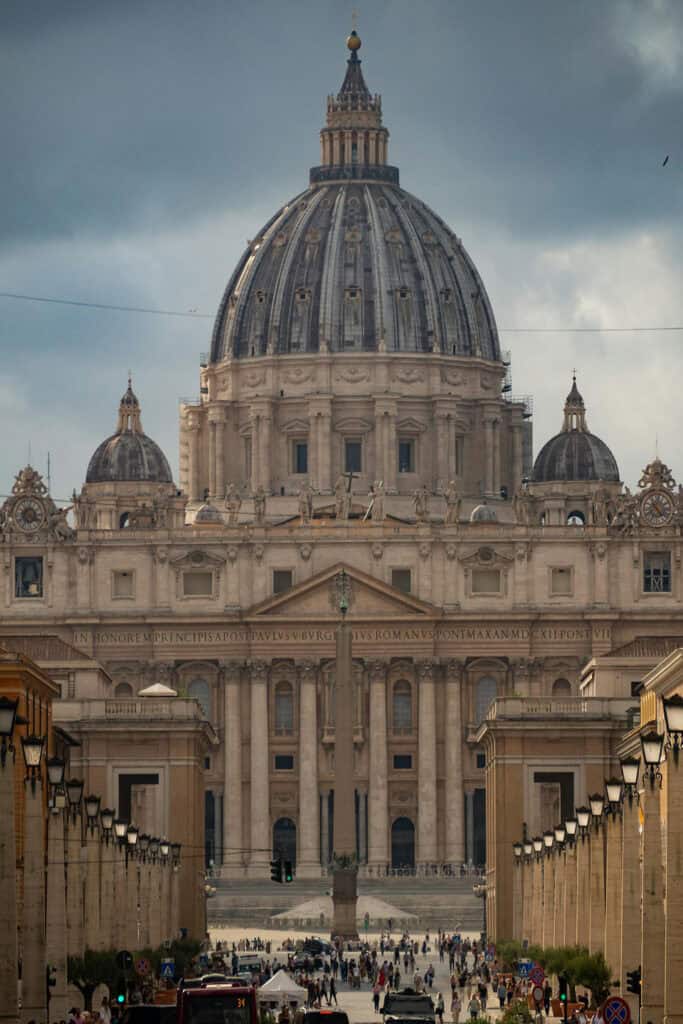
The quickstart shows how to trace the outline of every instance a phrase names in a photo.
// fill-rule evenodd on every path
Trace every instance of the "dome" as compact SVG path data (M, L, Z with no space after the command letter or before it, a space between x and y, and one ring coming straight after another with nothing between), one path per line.
M223 520L219 511L208 502L200 506L196 513L194 520L194 524L223 524Z
M484 502L473 509L470 516L470 522L477 523L489 522L490 523L498 523L498 518L495 508L489 506Z
M117 482L147 482L172 483L172 473L166 457L158 445L143 432L140 417L140 406L129 379L128 388L121 400L116 432L101 443L90 459L86 476L86 483Z
M619 482L620 478L617 463L607 444L588 430L585 415L585 404L573 378L572 388L566 399L563 428L542 447L534 463L532 478L533 483L584 481Z
M371 95L365 83L357 48L351 50L344 81L338 94L327 98L327 122L321 133L322 164L310 171L310 187L283 206L251 240L224 292L213 331L210 362L269 354L356 351L439 352L498 361L500 350L493 312L481 279L462 242L426 204L400 187L398 168L386 164L388 132L381 122L381 97Z

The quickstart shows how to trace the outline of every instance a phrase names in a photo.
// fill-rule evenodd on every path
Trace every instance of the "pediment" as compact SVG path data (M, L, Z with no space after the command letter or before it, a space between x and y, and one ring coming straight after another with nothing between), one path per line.
M427 428L425 423L413 417L406 417L397 422L396 427L399 432L408 433L423 433Z
M226 559L220 556L214 555L200 549L193 549L170 560L170 564L175 569L200 569L204 568L213 569L217 568L225 563Z
M506 551L499 548L494 548L488 545L478 545L480 546L466 548L458 555L459 561L466 565L487 568L500 567L505 566L514 561L514 556Z
M296 418L288 421L282 425L281 429L285 434L290 435L296 434L301 435L307 435L309 431L309 421L298 418Z
M434 606L417 598L399 591L387 584L351 567L339 563L295 586L284 594L272 596L249 610L244 617L257 620L267 617L319 619L330 619L335 620L339 618L336 578L343 568L349 578L350 598L347 616L350 620L402 618L433 618L440 614Z

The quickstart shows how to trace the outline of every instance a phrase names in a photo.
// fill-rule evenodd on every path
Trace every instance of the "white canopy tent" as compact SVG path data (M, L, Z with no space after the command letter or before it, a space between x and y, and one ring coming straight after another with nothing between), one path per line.
M284 969L280 969L263 985L258 989L257 994L259 1002L273 1004L279 1006L283 1004L290 1005L294 1002L298 1006L305 1003L308 995L307 990L298 985Z

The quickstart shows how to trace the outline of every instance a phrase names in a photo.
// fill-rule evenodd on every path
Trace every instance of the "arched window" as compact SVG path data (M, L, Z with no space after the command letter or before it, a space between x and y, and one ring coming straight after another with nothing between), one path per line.
M122 529L129 527L129 512L123 512L119 517L119 528Z
M391 830L391 857L393 869L405 869L410 870L415 867L415 828L413 823L408 817L400 817L393 822Z
M294 731L294 701L293 688L290 682L282 681L277 683L275 690L275 732L279 735L291 735Z
M565 678L557 678L552 685L552 696L562 696L566 697L571 696L571 683Z
M486 676L479 679L476 684L475 703L475 725L482 722L491 703L497 697L497 684L495 679L491 677Z
M410 683L406 680L398 680L393 687L392 702L392 711L393 729L394 733L408 733L412 732L413 725L412 720L412 689Z
M568 513L567 520L567 525L581 526L585 526L585 517L582 511L577 510L573 510Z
M196 679L189 684L188 691L189 697L198 701L201 706L206 719L211 720L211 694L208 682L202 679Z
M133 689L130 683L126 682L122 682L116 685L114 693L115 698L127 698L133 696Z

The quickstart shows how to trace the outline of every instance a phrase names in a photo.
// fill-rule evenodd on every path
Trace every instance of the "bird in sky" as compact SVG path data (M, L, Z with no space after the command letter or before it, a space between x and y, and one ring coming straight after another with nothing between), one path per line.
M667 155L664 160L662 164L662 167L666 166L669 160L669 155Z

